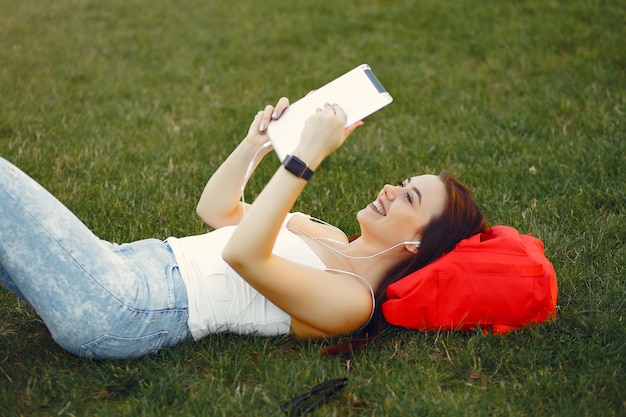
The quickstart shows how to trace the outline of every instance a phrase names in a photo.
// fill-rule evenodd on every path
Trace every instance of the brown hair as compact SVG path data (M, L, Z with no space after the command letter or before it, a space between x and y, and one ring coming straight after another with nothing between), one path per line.
M382 313L382 305L386 298L386 291L388 286L414 272L426 266L451 250L462 240L487 229L489 225L481 209L475 201L467 187L447 171L443 171L439 176L445 187L447 196L443 212L426 226L422 234L420 247L415 257L397 266L382 282L375 295L376 301L375 310L372 318L368 324L362 328L356 336L348 341L334 346L327 347L321 354L339 355L346 354L367 344L379 333L382 327L386 322Z

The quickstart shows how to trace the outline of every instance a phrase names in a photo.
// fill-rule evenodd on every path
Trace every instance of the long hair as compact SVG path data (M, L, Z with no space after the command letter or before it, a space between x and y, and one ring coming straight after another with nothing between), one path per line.
M382 313L382 305L386 298L387 287L414 272L426 266L454 248L460 241L485 230L489 227L488 223L482 211L474 199L467 187L447 171L443 171L439 176L445 187L447 196L443 211L424 228L421 239L421 245L415 256L407 261L402 263L395 268L384 278L375 294L375 309L372 319L360 330L356 336L346 342L333 346L327 347L321 354L337 355L346 354L367 344L378 334L386 322Z

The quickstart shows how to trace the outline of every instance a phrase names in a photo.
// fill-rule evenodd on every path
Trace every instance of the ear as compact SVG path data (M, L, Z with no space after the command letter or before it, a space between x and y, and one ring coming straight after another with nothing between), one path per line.
M405 250L406 250L410 252L415 255L416 255L419 249L419 248L417 245L413 244L405 244L404 246Z

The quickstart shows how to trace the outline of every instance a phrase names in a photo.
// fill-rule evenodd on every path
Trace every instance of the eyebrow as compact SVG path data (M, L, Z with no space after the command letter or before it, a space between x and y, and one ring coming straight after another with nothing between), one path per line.
M418 188L414 186L410 188L414 191L418 198L419 202L420 206L421 205L422 199L422 194ZM406 179L407 183L411 181L413 177L409 177Z
M421 205L422 199L422 195L418 188L416 187L412 187L413 190L416 194L418 198L419 202L420 206Z

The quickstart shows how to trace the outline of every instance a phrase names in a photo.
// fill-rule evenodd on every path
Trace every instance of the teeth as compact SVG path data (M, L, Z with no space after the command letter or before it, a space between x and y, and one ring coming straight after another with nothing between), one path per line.
M378 213L384 216L385 214L385 213L382 206L381 205L378 200L377 200L372 203L373 204L375 208Z

